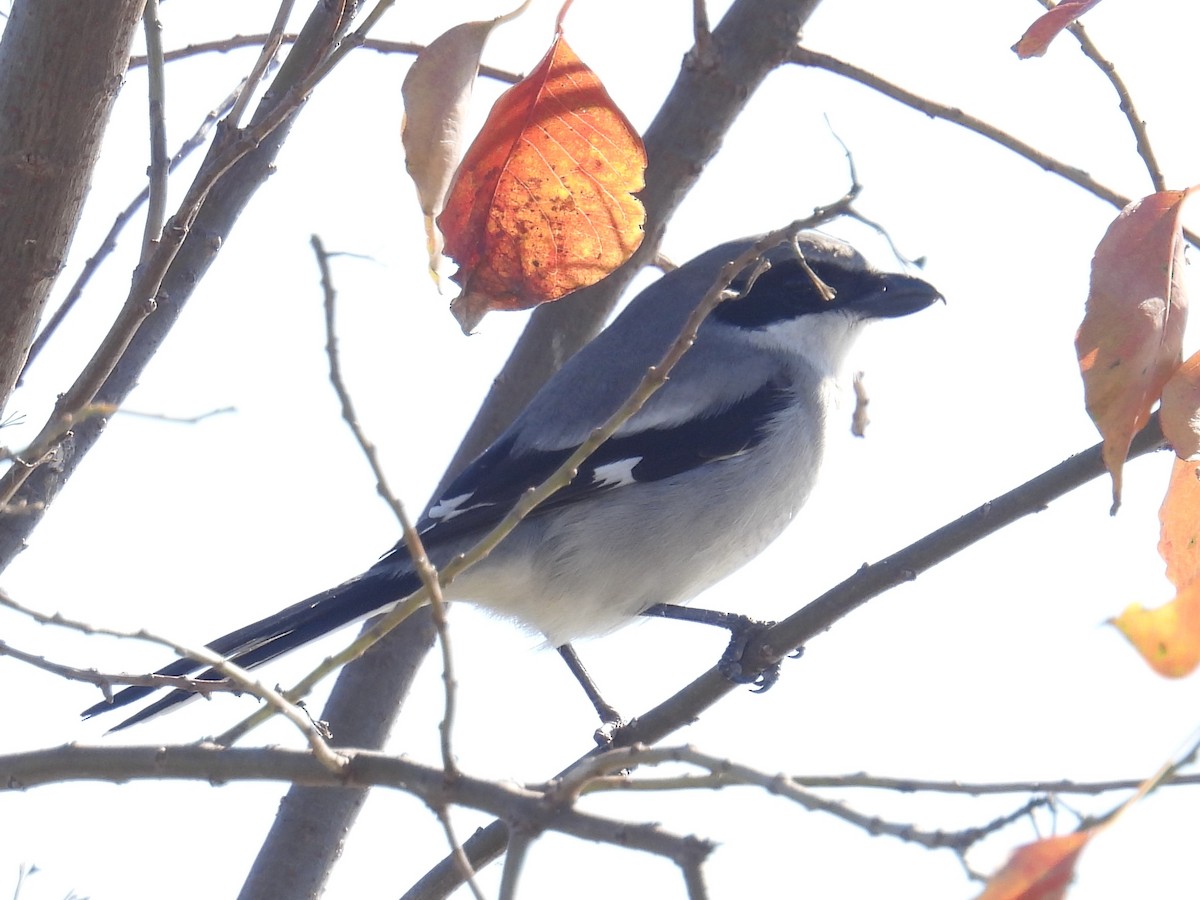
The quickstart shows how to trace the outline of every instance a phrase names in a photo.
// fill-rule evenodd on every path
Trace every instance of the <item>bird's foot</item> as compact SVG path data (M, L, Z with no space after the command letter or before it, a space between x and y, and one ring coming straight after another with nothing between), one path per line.
M761 693L771 688L778 681L781 671L780 661L770 662L764 665L754 660L764 656L765 647L761 639L776 623L772 621L763 621L744 616L730 616L728 621L721 623L731 631L730 642L717 664L718 671L728 680L734 683L750 685L754 692ZM803 646L790 654L789 658L799 658L803 652Z

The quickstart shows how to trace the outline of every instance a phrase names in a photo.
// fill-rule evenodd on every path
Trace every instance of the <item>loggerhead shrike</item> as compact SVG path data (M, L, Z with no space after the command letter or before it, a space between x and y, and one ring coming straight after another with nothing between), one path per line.
M473 601L544 635L551 647L613 630L643 613L686 602L754 557L778 536L807 499L817 476L837 372L860 326L869 319L905 316L940 300L939 292L919 278L876 271L847 244L812 232L800 234L796 246L780 245L764 254L770 268L740 274L730 287L745 294L716 306L664 386L580 467L574 480L523 520L488 557L459 576L446 590L446 599ZM650 366L657 365L725 264L755 245L754 237L713 248L650 285L599 335L547 382L508 429L461 473L429 508L417 526L429 558L439 568L471 547L505 515L527 489L542 482L628 397ZM403 540L362 575L215 640L208 647L245 668L256 666L365 616L385 610L420 587ZM155 689L131 686L82 713L86 718L135 702ZM115 727L126 728L194 695L176 689ZM206 667L185 657L159 670L160 674L185 675ZM816 287L811 272L834 291L832 300ZM211 669L200 678L221 678Z

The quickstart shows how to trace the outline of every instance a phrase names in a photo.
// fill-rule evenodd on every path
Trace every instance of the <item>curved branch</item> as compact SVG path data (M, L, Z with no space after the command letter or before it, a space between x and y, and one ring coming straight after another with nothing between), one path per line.
M682 865L710 853L714 845L696 838L671 834L655 824L628 822L583 812L562 805L547 803L544 793L510 784L463 776L447 779L442 769L383 754L360 751L347 751L345 765L336 772L325 767L308 751L277 748L220 748L208 745L116 747L69 744L55 748L0 756L0 792L30 789L44 785L81 780L113 782L140 780L189 780L216 783L235 781L280 781L327 790L336 787L388 787L415 795L434 807L461 805L496 815L517 815L535 831L554 831L587 840L629 848L665 857Z
M1076 19L1067 29L1077 40L1083 53L1096 65L1109 81L1116 92L1120 103L1120 108L1126 117L1135 140L1138 154L1144 162L1156 192L1166 190L1166 183L1150 143L1148 131L1145 123L1138 114L1127 86L1117 71L1115 65L1101 54L1099 49L1091 39L1080 21ZM1045 0L1040 0L1049 10L1053 6Z

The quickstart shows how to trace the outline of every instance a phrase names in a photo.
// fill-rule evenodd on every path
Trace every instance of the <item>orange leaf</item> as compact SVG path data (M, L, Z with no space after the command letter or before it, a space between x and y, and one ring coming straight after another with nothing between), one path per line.
M1163 388L1160 415L1161 425L1164 435L1180 459L1185 460L1200 456L1200 353L1192 355L1171 377Z
M1097 4L1100 0L1064 0L1038 18L1011 49L1022 59L1043 55L1054 38L1083 14Z
M499 98L457 172L438 223L445 238L445 252L460 265L453 278L463 289L451 308L467 332L491 309L527 309L598 281L627 259L641 242L644 208L632 194L644 187L645 152L640 138L607 94L597 76L574 55L559 31L551 48L533 72Z
M1166 381L1180 364L1187 303L1181 282L1183 258L1179 211L1187 190L1155 193L1126 207L1111 225L1097 247L1092 264L1091 284L1084 318L1076 337L1076 348L1084 383L1087 410L1104 439L1103 459L1113 478L1113 513L1120 504L1122 467L1134 434L1143 427Z
M978 900L1060 900L1074 877L1074 870L1079 854L1093 834L1091 829L1079 832L1048 838L1017 848L1007 864L991 878Z
M1170 602L1154 609L1147 609L1135 603L1130 605L1112 622L1154 670L1165 677L1178 678L1188 675L1200 664L1200 581L1194 580Z
M1200 573L1200 514L1200 470L1195 462L1176 459L1168 489L1159 513L1161 528L1158 549L1166 564L1168 578L1179 592L1194 581Z

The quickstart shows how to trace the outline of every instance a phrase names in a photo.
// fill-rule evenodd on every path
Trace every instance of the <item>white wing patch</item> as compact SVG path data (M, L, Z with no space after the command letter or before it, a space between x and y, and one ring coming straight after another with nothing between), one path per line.
M642 461L643 456L636 456L612 462L596 467L593 472L593 484L597 487L613 487L636 483L637 480L632 471L634 467Z
M475 493L471 492L440 500L429 509L427 515L429 519L448 522L458 516L475 509L492 505L487 503L463 506Z

